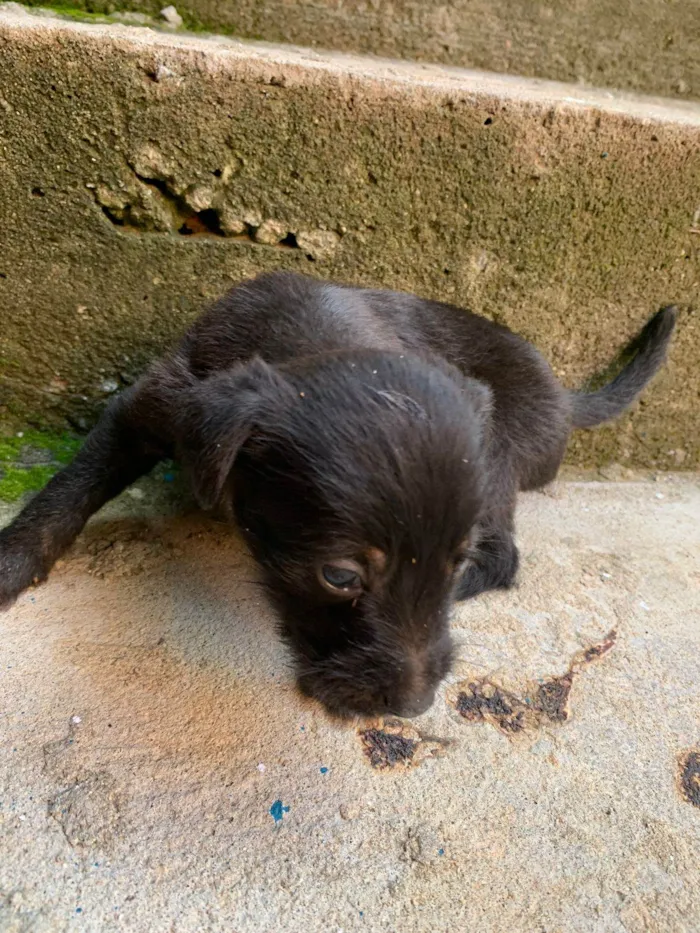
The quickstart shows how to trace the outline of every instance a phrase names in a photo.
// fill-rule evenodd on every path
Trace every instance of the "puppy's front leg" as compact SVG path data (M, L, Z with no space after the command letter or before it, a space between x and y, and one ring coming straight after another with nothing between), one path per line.
M73 462L53 477L44 489L30 501L14 522L0 532L0 609L9 606L29 584L45 579L54 563L76 538L91 514L150 469L167 453L140 422L137 413L142 400L134 388L120 395L107 409Z
M519 554L513 538L513 521L512 512L487 515L481 523L480 534L473 560L466 569L457 587L455 597L459 601L469 599L485 591L510 588L514 583L519 564Z

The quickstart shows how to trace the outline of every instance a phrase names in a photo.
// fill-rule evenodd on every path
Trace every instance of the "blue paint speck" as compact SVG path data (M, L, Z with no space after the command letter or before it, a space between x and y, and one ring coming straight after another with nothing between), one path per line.
M359 911L359 916L362 918L364 916L364 912L363 911Z
M75 911L78 914L82 913L82 907L77 907Z
M445 849L442 848L438 849L438 854L439 856L443 856L444 854L444 850Z
M169 483L174 481L174 474L169 472L165 473L163 478L165 482Z
M328 767L323 766L321 767L320 768L320 772L321 774L325 774L329 771Z
M272 805L269 810L270 815L273 817L275 823L281 822L285 813L289 812L290 808L289 806L283 806L281 799L277 799Z
M305 727L303 724L300 728L300 731L303 732L305 731Z

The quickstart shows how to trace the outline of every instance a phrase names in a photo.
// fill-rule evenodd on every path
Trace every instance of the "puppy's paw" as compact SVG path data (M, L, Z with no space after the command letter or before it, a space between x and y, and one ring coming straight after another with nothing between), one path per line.
M514 585L519 565L519 556L517 548L513 545L497 550L487 551L479 555L476 561L468 566L457 586L455 597L456 601L463 601L474 597L483 592L500 589L509 589Z
M0 612L10 608L25 589L32 585L46 579L47 573L41 551L31 544L12 535L12 531L9 527L0 533Z

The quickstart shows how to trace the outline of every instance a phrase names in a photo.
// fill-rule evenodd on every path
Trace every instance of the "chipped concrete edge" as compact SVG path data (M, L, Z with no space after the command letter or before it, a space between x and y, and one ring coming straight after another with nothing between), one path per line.
M49 10L34 11L14 3L0 3L0 25L31 30L49 30L127 42L136 47L143 46L207 53L206 66L210 70L219 59L224 67L227 60L243 59L263 67L271 64L304 68L308 84L308 72L318 72L320 77L328 75L394 85L398 89L406 85L413 91L421 89L499 99L542 106L560 105L574 109L594 109L613 114L624 114L636 120L660 121L700 127L700 103L689 101L684 102L544 80L518 77L443 65L416 63L365 56L250 40L240 40L220 35L165 32L148 27L116 23L89 23L71 20Z

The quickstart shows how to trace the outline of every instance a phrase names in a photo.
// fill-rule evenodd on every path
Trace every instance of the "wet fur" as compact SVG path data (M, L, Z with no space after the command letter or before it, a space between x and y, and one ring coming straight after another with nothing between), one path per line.
M512 524L517 491L541 487L556 477L572 427L592 426L617 415L634 400L662 363L676 318L673 308L659 312L637 338L631 363L611 385L592 395L571 393L558 384L548 364L530 344L502 327L461 309L403 294L347 288L287 273L272 273L235 287L196 322L170 356L155 363L138 383L113 400L73 463L54 477L0 536L0 604L9 605L30 583L43 580L93 512L162 459L176 456L185 466L201 506L222 508L237 519L265 573L280 616L281 630L296 657L300 687L335 713L419 713L431 704L436 687L450 668L452 650L448 622L452 602L513 584L519 565ZM380 572L367 565L368 589L357 601L336 599L318 584L317 566L331 557L364 560L371 549L384 555ZM456 566L466 547L468 562Z

